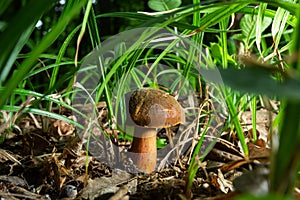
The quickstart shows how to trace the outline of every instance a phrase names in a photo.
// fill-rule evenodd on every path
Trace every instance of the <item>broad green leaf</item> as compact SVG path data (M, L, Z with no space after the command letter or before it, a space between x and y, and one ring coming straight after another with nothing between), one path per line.
M220 59L221 61L222 57L223 50L222 48L219 44L215 43L211 43L211 49L212 57L216 59ZM228 62L232 64L236 63L235 62L233 58L229 55L226 56L227 62Z
M181 0L150 0L148 1L148 5L152 10L159 11L165 11L170 10L176 8L178 8L181 4Z
M257 16L248 14L246 14L241 20L240 25L242 30L242 34L247 38L250 40L250 39L255 38L256 34L256 30L255 27L257 20ZM271 23L272 21L272 19L268 17L264 17L264 18L261 24L260 30L260 34L262 34L263 31L266 30Z
M217 59L221 59L222 57L221 53L222 51L221 46L219 44L215 43L211 43L211 47L210 47L212 55L213 58Z
M276 97L283 98L295 101L300 101L300 93L297 91L300 91L300 77L292 78L287 77L281 82L277 81L271 76L275 71L258 66L252 66L248 66L242 69L236 69L232 67L225 69L220 68L218 69L221 75L224 84L234 89L245 93L249 93L266 95L272 97ZM216 81L215 76L214 70L208 70L202 69L201 73L202 72L208 80L215 83L220 83Z

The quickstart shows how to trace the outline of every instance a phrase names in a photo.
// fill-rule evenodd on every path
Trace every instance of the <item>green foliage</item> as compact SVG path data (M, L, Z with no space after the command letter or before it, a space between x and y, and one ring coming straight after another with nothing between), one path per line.
M300 167L300 127L299 128L300 120L300 116L299 112L297 112L300 108L300 100L295 101L287 98L285 106L283 112L283 118L281 127L280 132L280 137L278 150L273 158L272 166L271 187L271 191L280 194L291 195L293 192L295 183L299 179L298 175ZM296 56L298 58L300 57L300 38L299 34L300 22L300 7L298 7L298 20L297 25L294 31L294 45L293 52ZM300 60L298 59L296 61L292 63L292 67L298 71L297 75L300 76ZM288 150L290 153L286 154Z
M199 73L190 63L200 62L201 72L209 74L218 69L224 83L207 80L217 85L222 85L222 94L225 98L229 118L226 126L237 133L246 157L248 153L243 131L238 117L240 112L250 107L255 117L256 103L261 95L281 101L280 113L275 125L279 126L279 146L272 156L271 192L279 194L273 198L288 199L291 194L296 181L300 163L300 132L299 128L300 120L299 112L300 108L300 64L299 60L300 54L300 22L299 18L300 8L298 1L263 0L259 1L193 1L193 5L187 5L178 0L151 0L147 3L152 10L169 12L149 14L129 12L123 6L121 12L99 13L91 1L68 1L62 12L54 14L57 19L48 24L50 28L41 34L35 27L37 21L56 5L54 0L30 1L19 5L18 12L14 12L14 1L1 1L0 6L1 19L0 24L0 106L2 111L13 113L20 111L64 120L82 128L82 126L63 116L51 112L49 107L46 111L35 106L42 102L66 107L83 116L80 112L57 98L53 98L50 94L57 93L63 90L62 96L72 100L74 94L71 91L74 75L77 71L76 64L80 65L89 57L88 53L103 41L102 35L112 35L120 29L110 28L117 25L106 26L105 29L114 29L107 33L101 25L107 19L119 19L128 22L126 27L122 26L122 30L145 26L150 28L140 34L133 33L135 41L127 46L122 43L115 44L118 49L114 51L114 62L105 59L101 66L101 82L96 89L96 102L105 99L107 103L111 121L126 109L122 98L128 90L124 76L133 80L137 88L144 84L155 85L157 80L150 80L145 72L137 68L138 64L146 66L152 62L149 73L162 62L167 63L170 69L155 75L162 76L175 71L178 76L187 79L194 91L200 92ZM185 52L169 53L179 42L161 42L166 48L158 53L153 51L154 47L140 46L161 28L165 28L175 32L180 29L182 38L191 38L195 43ZM201 138L195 149L187 175L187 188L192 187L193 180L205 155L199 156L203 138ZM37 100L24 109L20 106L30 95ZM172 92L182 83L180 78L174 78L174 82L169 88ZM71 19L78 17L83 8L85 12L81 20L70 26ZM196 51L202 48L205 53L203 60L194 56ZM88 80L91 76L89 73L95 69L89 66L85 69L86 75L82 81ZM243 16L233 31L234 20L233 16ZM158 146L163 148L165 140L157 140ZM76 47L75 39L81 28ZM74 53L67 54L77 49L77 60ZM58 40L63 42L57 46L53 45ZM268 199L274 196L267 196L256 199ZM102 67L109 62L108 70ZM36 77L47 77L41 81ZM251 197L242 197L239 199L248 199ZM112 102L116 103L117 107L113 107ZM123 112L123 122L126 117ZM36 85L34 81L40 81Z
M243 195L239 197L235 198L235 200L292 200L292 198L288 197L283 197L278 195L270 194L268 194L270 195L260 196L256 197L258 196L248 195Z
M243 41L246 47L246 49L250 49L254 42L257 40L259 34L260 38L262 34L268 27L269 27L272 22L272 18L266 17L263 18L259 27L259 31L257 28L258 21L258 17L256 15L246 14L242 17L242 18L240 22L240 27L242 31L242 33L240 34L235 34L233 38L236 39Z
M22 8L22 12L18 13L17 18L12 18L16 21L9 21L6 29L1 33L0 37L3 42L1 41L0 49L2 53L2 57L0 65L0 69L6 74L11 70L12 65L16 59L18 54L22 47L28 39L28 37L23 40L21 46L16 45L19 38L24 31L28 28L30 23L32 29L34 26L36 24L31 22L36 22L38 18L42 14L41 11L45 11L45 9L49 9L49 1L44 2L39 0L39 4L28 4ZM70 5L70 7L66 6L67 11L63 13L61 17L55 25L53 26L51 31L43 37L42 41L28 54L28 56L20 65L18 72L13 74L10 78L6 81L6 76L3 78L2 82L6 82L5 86L6 89L1 92L1 96L4 97L0 99L0 107L2 107L13 90L18 84L26 75L42 52L46 50L57 38L63 31L66 26L69 22L71 18L78 14L82 6L86 2L81 1ZM4 62L9 60L8 57L10 55L14 57L9 59L12 60L8 66ZM12 49L16 47L18 49L15 53L11 54ZM28 10L32 10L33 8L33 12L28 12ZM5 44L10 42L10 40L13 44ZM24 27L23 23L28 24ZM22 22L23 18L26 22ZM6 46L3 45L8 45L8 49ZM12 36L12 42L10 39Z
M178 8L181 4L182 3L181 0L150 0L148 1L148 5L152 10L159 11L166 11L176 8Z
M8 75L10 70L11 70L15 60L23 47L29 38L37 22L40 18L43 13L53 6L54 0L50 1L44 0L46 1L37 1L39 2L31 1L27 2L17 13L17 14L10 18L6 19L7 21L1 22L6 24L2 27L2 31L0 35L0 49L1 53L0 58L0 67L1 73L0 82L0 86L2 86ZM9 1L2 1L7 2L4 6L4 8L9 5ZM30 9L30 13L28 12Z

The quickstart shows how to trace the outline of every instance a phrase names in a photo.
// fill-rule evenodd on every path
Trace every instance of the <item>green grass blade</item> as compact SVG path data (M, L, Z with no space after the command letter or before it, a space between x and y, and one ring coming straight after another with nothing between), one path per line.
M0 85L1 87L3 83L7 78L7 77L12 69L14 63L17 58L18 57L21 50L27 41L32 32L35 26L33 24L26 29L28 30L24 30L23 34L20 37L14 48L13 48L8 57L6 62L1 70L0 81ZM8 50L9 49L5 50L8 51ZM3 56L5 56L4 54ZM1 66L1 62L0 64ZM3 60L4 62L4 59Z
M30 35L34 28L36 23L43 13L52 7L54 1L50 0L48 1L42 0L37 2L33 1L30 1L26 4L18 11L16 15L12 17L9 21L7 21L3 32L0 32L0 69L1 73L0 80L0 87L5 82L9 73L12 69L13 64L19 53L27 41ZM30 12L27 11L30 10Z
M238 116L238 112L236 107L233 102L233 97L228 89L224 88L224 90L226 98L225 100L231 117L231 121L233 122L237 135L241 143L242 149L245 157L248 158L248 148L246 144L244 133L239 120ZM227 37L226 33L222 32L221 31L220 39L221 37L222 53L221 52L222 60L222 67L226 69L228 66L228 54L227 45L228 47L227 41ZM222 29L226 29L227 27L228 21L228 17L223 19L220 23L221 30Z
M267 7L267 4L265 3L261 3L259 7L258 12L256 24L256 45L259 52L261 56L262 57L263 57L261 47L261 39L263 30L262 29L264 18L264 14Z
M224 91L224 93L226 97L226 102L230 116L231 116L231 121L234 125L236 132L237 135L241 143L242 149L245 157L248 158L249 153L244 134L240 121L238 117L238 112L236 107L233 102L233 100L228 89L225 88Z
M92 6L92 0L88 0L85 11L82 24L81 29L79 35L77 39L77 45L75 59L75 65L77 68L77 62L78 58L79 48L81 41L84 35L86 28L86 24L87 26L89 16Z
M7 25L4 30L0 35L0 71L2 71L5 64L12 51L20 39L23 33L27 32L29 27L33 27L41 16L45 11L52 7L54 0L45 0L37 1L31 0L26 4L17 12L15 16L10 19L7 23Z
M59 72L60 67L61 69L62 63L63 58L68 46L70 45L70 43L75 36L75 35L78 31L80 28L80 26L77 26L67 37L64 42L59 51L55 62L56 68L55 66L51 75L50 81L48 89L50 90L55 87L54 86L57 81ZM74 61L66 63L66 64L75 65L75 63L76 62L72 62ZM42 68L41 70L43 70Z
M1 97L0 102L0 108L4 105L7 99L13 90L18 84L26 75L36 61L39 55L49 47L57 38L63 31L68 24L72 17L73 17L78 14L85 2L86 1L80 1L71 9L70 9L69 13L62 16L55 26L54 25L52 29L32 51L31 53L30 51L29 57L24 60L20 66L19 69L21 69L10 78L5 86L7 88L2 92L0 93ZM2 44L1 41L0 44Z
M300 7L299 4L298 4L291 2L279 0L260 0L258 1L253 1L253 3L256 2L260 2L267 3L271 5L276 7L280 7L288 11L293 15L297 15L297 11L299 8Z
M295 183L297 179L297 175L300 164L300 126L299 128L300 120L300 113L299 111L300 107L300 103L291 102L287 102L284 112L282 127L280 131L279 147L274 160L272 164L271 185L271 191L279 194L286 195L291 195L293 191Z
M4 14L3 13L5 10L9 5L12 1L13 0L7 0L5 1L0 1L0 14Z
M88 27L90 38L93 48L101 48L101 40L100 36L96 19L96 16L93 8L91 8L91 14L89 15L88 22ZM108 114L110 120L112 121L114 114L111 96L111 92L108 85L106 84L105 83L104 90L104 94L105 100L107 104ZM100 65L99 67L101 68L100 70L101 72L105 72L105 67L104 67L101 59L99 59ZM103 73L101 75L104 81L106 79L106 75L107 74ZM97 92L99 97L101 96L100 93ZM95 100L98 101L98 98Z
M271 168L271 191L282 195L291 196L293 193L295 184L298 179L298 171L300 168L300 114L300 101L295 101L287 100L286 106L284 109L282 125L280 131L279 145L278 150L275 155ZM297 26L294 31L294 46L293 50L298 58L300 57L300 37L299 33L300 25L300 7L298 7L298 19ZM292 67L298 70L298 76L300 73L300 60L296 59L295 63L292 63Z
M26 113L30 113L34 114L51 118L64 121L69 123L79 128L84 129L86 128L82 126L82 125L64 116L51 112L34 108L27 107L23 109L22 108L21 106L8 106L6 105L2 107L2 110L12 112L17 112L22 109L22 112Z
M289 12L285 10L282 8L278 8L274 17L272 24L271 33L273 38L274 46L274 51L277 51L278 49L279 44L285 27L289 16Z
M252 120L252 139L255 144L257 140L256 122L256 113L257 103L256 99L257 100L256 96L252 96L251 103Z
M200 30L205 30L205 29L218 23L222 20L227 18L228 17L232 14L247 6L249 4L247 3L240 3L238 4L233 4L229 6L224 6L215 11L208 14L204 16L201 20Z

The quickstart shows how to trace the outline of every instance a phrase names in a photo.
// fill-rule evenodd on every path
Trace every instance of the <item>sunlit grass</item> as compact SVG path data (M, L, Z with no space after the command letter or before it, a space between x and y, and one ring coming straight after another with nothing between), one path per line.
M299 91L299 77L300 65L299 59L290 61L284 57L300 57L299 21L296 15L300 6L292 1L251 1L214 2L193 0L193 5L185 5L163 13L104 13L96 14L90 2L83 1L73 4L68 4L64 12L52 29L27 55L20 54L21 50L28 41L34 25L29 19L38 20L41 13L46 12L49 6L41 3L35 4L34 12L28 13L25 6L12 22L16 24L8 24L7 29L0 33L1 62L0 103L1 110L10 113L11 119L17 111L49 117L66 121L82 129L83 125L51 111L51 105L63 106L84 117L89 118L64 101L66 99L75 102L76 94L72 87L76 81L84 82L92 78L94 69L90 66L82 67L89 58L89 54L80 60L64 57L70 43L78 38L77 50L80 51L80 43L84 35L88 35L91 49L98 47L101 55L101 48L106 46L101 43L101 31L97 28L103 17L120 17L126 19L134 19L142 26L152 27L140 32L130 32L136 37L129 43L116 43L112 61L99 58L95 87L90 90L96 104L103 99L107 104L111 128L116 126L116 120L121 118L121 124L118 128L124 127L126 120L126 108L125 95L132 90L146 85L155 86L159 83L157 78L173 73L179 76L169 85L168 92L177 93L185 83L196 93L202 92L200 67L194 67L191 63L200 63L201 67L228 70L238 71L250 81L241 86L234 73L222 77L225 83L231 83L232 88L221 85L219 100L225 100L228 120L225 126L238 135L245 158L249 158L244 131L239 118L240 113L246 110L252 110L253 142L257 141L256 118L257 103L264 104L261 100L267 95L271 98L282 101L279 116L273 129L279 127L279 150L272 155L271 176L271 192L290 195L297 178L296 174L299 169L299 148L300 144L299 127L299 97L290 95ZM78 14L85 4L87 8L83 22L66 35L65 41L54 54L46 52L50 46L64 30L71 18ZM203 158L200 149L206 131L199 132L200 139L194 150L187 174L187 187L189 190ZM162 35L152 36L162 28L179 35L181 39L165 41L155 45L150 45L152 39L162 39ZM282 82L283 89L276 92L267 93L269 82L264 77ZM183 39L194 41L183 51L175 50ZM35 85L32 80L42 75L48 78L42 85ZM170 67L164 71L154 74L162 62ZM260 76L252 77L242 71L251 69ZM25 107L19 106L26 102L30 96L36 98ZM197 51L204 51L204 58L194 58ZM242 16L236 29L231 30L239 15ZM205 43L208 37L215 38L214 43ZM12 129L12 123L8 121L4 129ZM86 75L76 80L76 73ZM255 83L261 78L261 84L258 89ZM146 66L148 70L140 70L139 66ZM46 102L45 110L38 106ZM286 80L291 81L290 85L284 85ZM156 52L152 51L161 47L161 51ZM129 80L134 86L127 86ZM149 78L148 72L155 75ZM285 181L287 175L292 178ZM291 101L291 96L296 98ZM13 70L17 67L18 71Z

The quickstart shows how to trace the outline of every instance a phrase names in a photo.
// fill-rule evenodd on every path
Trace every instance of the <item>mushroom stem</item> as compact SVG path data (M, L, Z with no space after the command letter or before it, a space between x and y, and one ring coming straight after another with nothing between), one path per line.
M132 159L134 163L138 169L144 172L149 173L153 172L155 170L157 153L156 142L156 130L155 128L151 128L135 127L135 132L130 150L132 154Z

